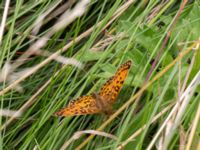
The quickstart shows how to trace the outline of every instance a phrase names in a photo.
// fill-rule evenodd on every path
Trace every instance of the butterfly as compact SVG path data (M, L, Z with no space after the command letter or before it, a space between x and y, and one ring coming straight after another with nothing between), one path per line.
M57 112L54 113L54 115L59 116L74 116L81 115L94 114L101 113L110 114L112 110L112 106L116 100L122 87L127 76L127 75L132 63L129 59L128 61L121 65L116 72L115 75L110 78L101 88L99 93L94 93L90 95L88 95L82 96L70 102L67 107L63 108Z

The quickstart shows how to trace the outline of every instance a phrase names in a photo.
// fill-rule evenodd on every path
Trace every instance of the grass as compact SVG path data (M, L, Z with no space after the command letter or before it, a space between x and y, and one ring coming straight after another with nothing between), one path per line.
M199 37L200 33L199 26L199 13L200 2L185 0L181 2L172 0L167 2L143 1L86 1L82 3L54 1L24 1L11 2L8 9L2 1L1 6L1 19L7 8L8 13L5 24L1 26L4 30L0 47L1 51L0 59L1 69L0 75L1 89L0 93L1 97L1 149L111 149L161 149L197 149L200 144L198 134L200 130L199 121L200 104L199 100L200 96L199 89L200 76L198 72L200 67ZM119 66L128 60L132 60L133 64L124 85L116 102L113 107L115 111L109 118L101 114L72 117L56 117L52 114L68 104L72 99L99 91L101 87L115 72ZM18 111L23 114L19 117L12 114L4 113L4 109ZM43 56L38 50L49 52L48 56ZM5 67L7 63L10 68L6 74ZM71 9L69 14L64 12ZM86 134L86 130L93 130ZM72 58L70 63L67 58ZM77 14L78 10L83 11Z

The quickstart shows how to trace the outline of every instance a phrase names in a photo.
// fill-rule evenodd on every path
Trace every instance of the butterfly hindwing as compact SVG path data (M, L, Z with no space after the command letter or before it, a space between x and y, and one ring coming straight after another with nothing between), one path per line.
M80 97L77 99L70 102L68 106L55 113L55 115L60 116L69 116L82 115L93 114L100 113L101 111L101 109L96 105L96 101L95 100L92 96L88 95L89 96L84 96Z

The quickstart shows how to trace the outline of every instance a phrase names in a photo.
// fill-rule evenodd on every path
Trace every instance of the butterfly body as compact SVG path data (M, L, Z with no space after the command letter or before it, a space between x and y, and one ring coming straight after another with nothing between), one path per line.
M96 106L100 109L102 113L107 114L107 115L112 114L112 105L109 104L107 100L110 98L108 97L104 97L96 93L93 93L92 96L95 100L96 102Z
M92 95L88 95L80 97L75 100L71 101L68 105L68 106L55 113L56 116L70 116L83 115L100 113L104 113L109 114L112 110L112 106L116 100L122 87L127 76L129 70L131 66L131 61L127 61L127 62L120 66L118 70L116 71L115 75L108 80L102 87L99 93L93 93Z

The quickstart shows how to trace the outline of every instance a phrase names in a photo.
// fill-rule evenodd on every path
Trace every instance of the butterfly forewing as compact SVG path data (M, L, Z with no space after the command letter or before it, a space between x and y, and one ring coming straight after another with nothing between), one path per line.
M113 104L115 101L121 89L126 78L132 62L131 61L127 61L127 62L120 66L120 68L116 71L115 75L108 80L102 87L99 93L100 96L105 97L105 99L109 102L107 103Z

